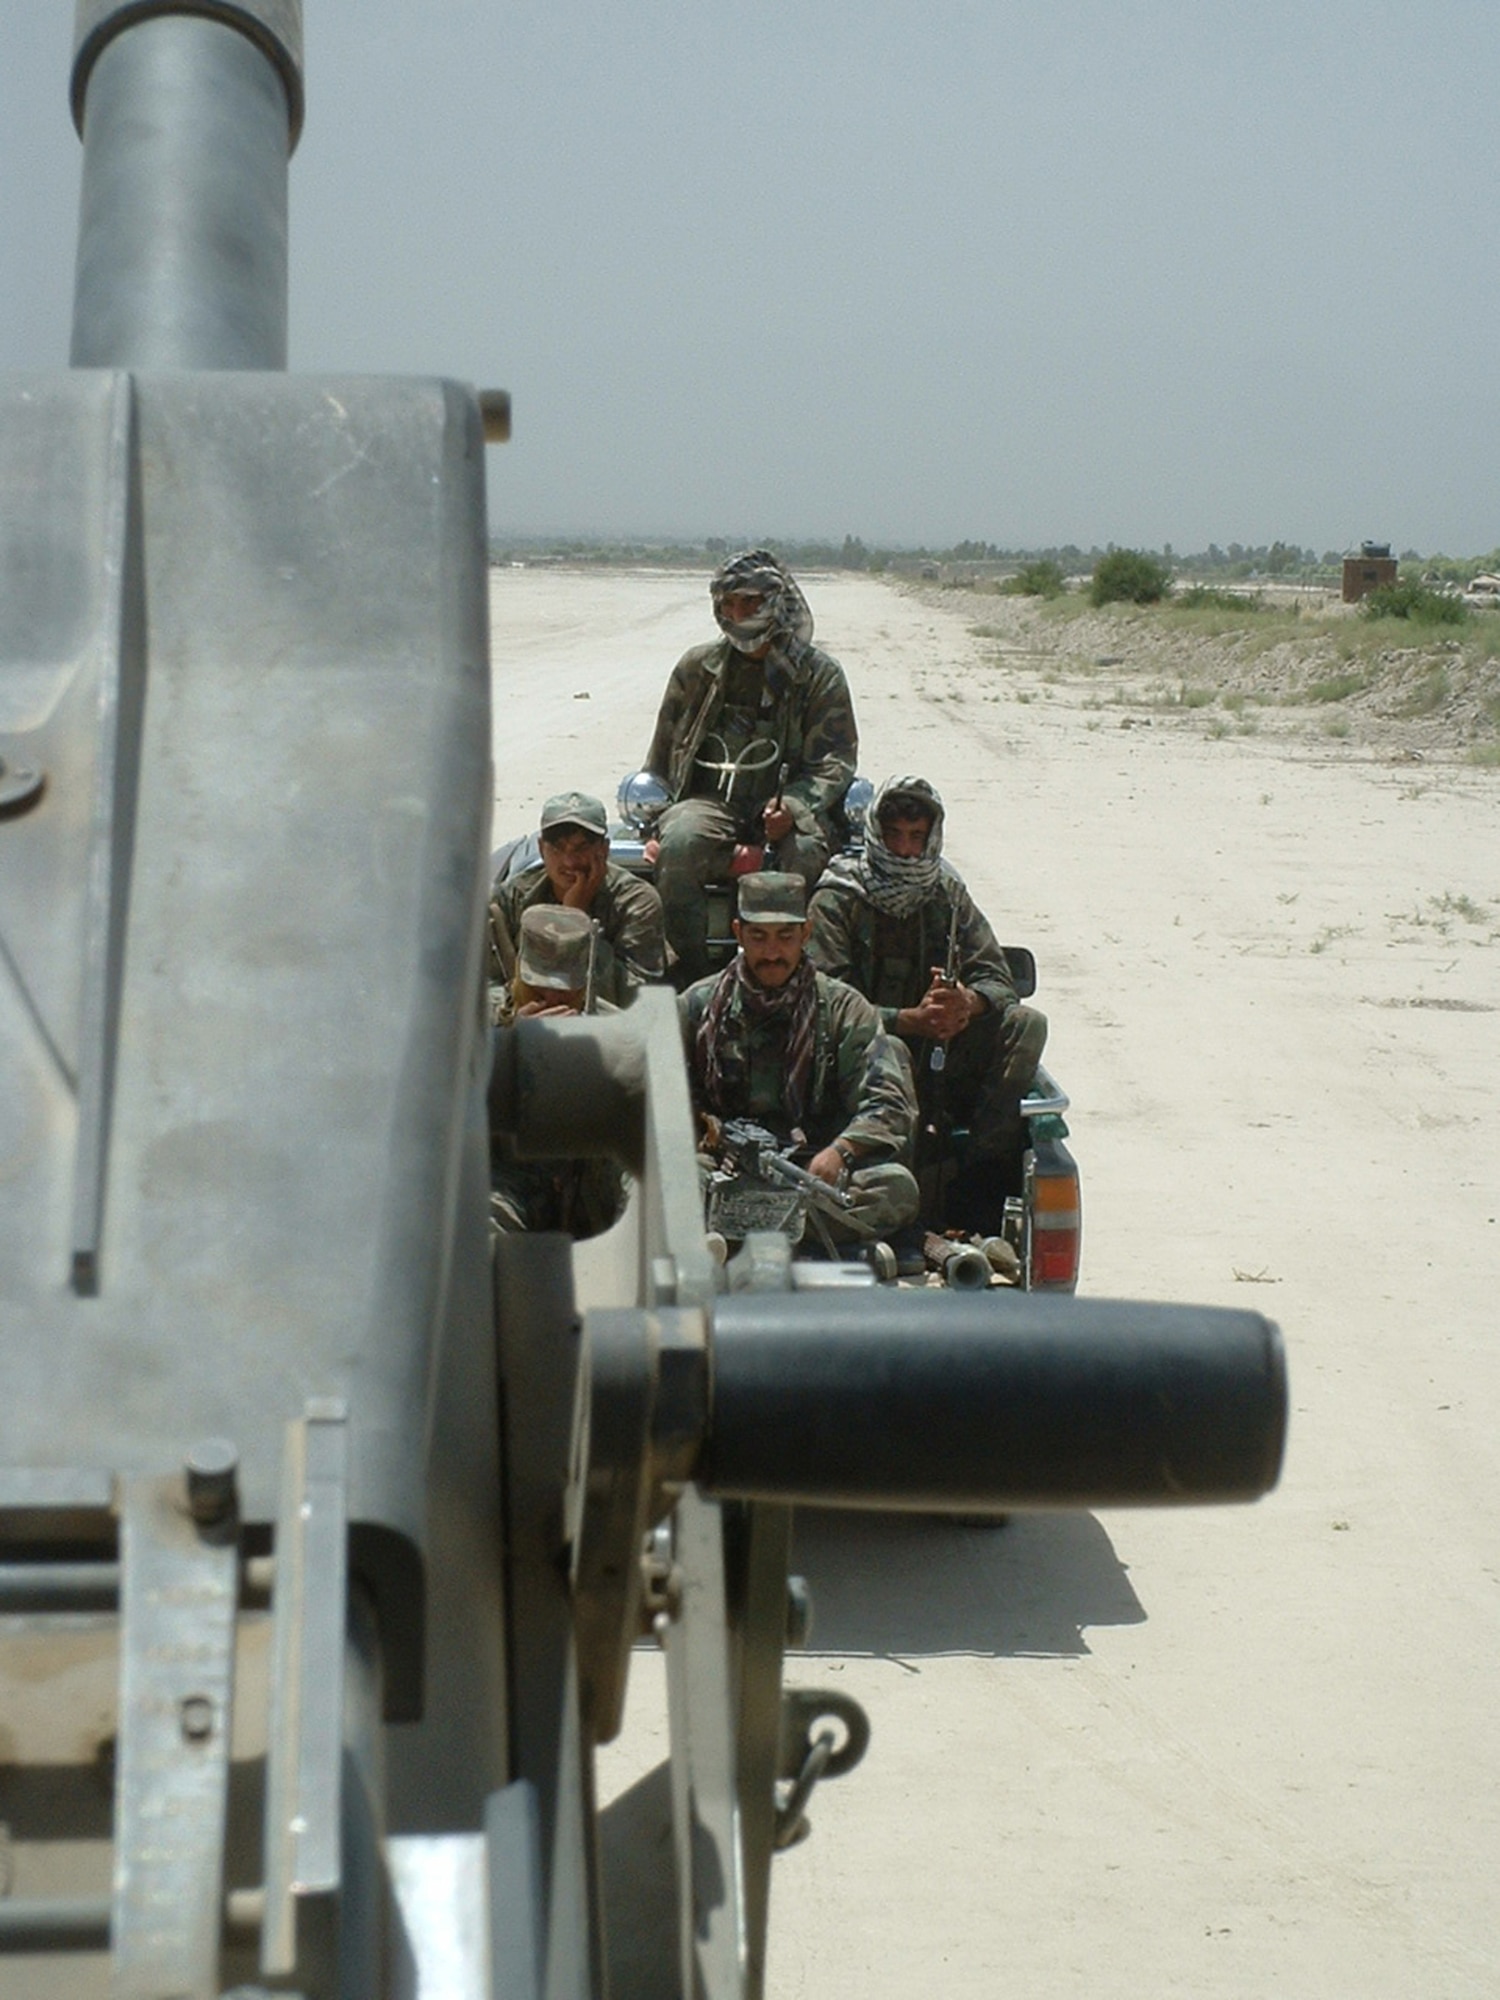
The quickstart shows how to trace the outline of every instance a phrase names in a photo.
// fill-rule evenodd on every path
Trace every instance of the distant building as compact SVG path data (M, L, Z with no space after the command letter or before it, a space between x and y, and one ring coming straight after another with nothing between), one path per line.
M1397 580L1398 563L1391 553L1390 545L1366 541L1357 556L1345 555L1342 565L1342 602L1356 603L1375 590L1394 585Z

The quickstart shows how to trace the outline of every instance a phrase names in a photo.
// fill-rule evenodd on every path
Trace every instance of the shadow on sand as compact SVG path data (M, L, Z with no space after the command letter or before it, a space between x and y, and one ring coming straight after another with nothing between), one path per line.
M958 1654L994 1656L1075 1656L1087 1653L1086 1627L1140 1623L1146 1615L1102 1525L1088 1512L1013 1515L1005 1525L962 1525L940 1518L803 1510L796 1515L792 1568L811 1584L814 1616L808 1653L886 1657Z
M810 1645L787 1658L789 1679L799 1682L798 1660L837 1655L901 1659L946 1654L1022 1657L1061 1657L1087 1654L1086 1628L1143 1622L1145 1613L1102 1525L1089 1513L1015 1515L1004 1525L961 1525L943 1519L800 1509L796 1517L792 1566L811 1586L814 1612ZM601 1813L600 1840L613 2000L663 2000L680 1992L675 1969L675 1906L668 1766L662 1763Z

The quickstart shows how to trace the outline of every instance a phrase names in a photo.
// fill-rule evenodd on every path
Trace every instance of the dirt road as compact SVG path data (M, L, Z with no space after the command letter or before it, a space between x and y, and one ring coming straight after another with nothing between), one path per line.
M862 1769L817 1794L813 1838L776 1862L769 1991L780 2000L926 1995L1127 2000L1456 2000L1500 1991L1500 1735L1494 1694L1500 1637L1500 780L1484 771L1382 764L1328 742L1210 736L1159 716L1148 729L972 633L963 610L932 609L868 579L807 578L820 641L845 663L856 699L867 775L916 770L936 780L949 806L948 850L1003 936L1033 946L1085 1185L1084 1289L1092 1293L1255 1305L1284 1325L1294 1414L1282 1487L1255 1509L1020 1518L1002 1531L816 1515L799 1523L799 1557L819 1606L812 1653L789 1678L849 1689L871 1712L875 1741ZM519 830L562 784L606 791L644 750L665 675L683 645L711 635L703 578L503 570L495 575L497 833ZM660 1754L659 1675L641 1654L625 1741L604 1760L606 1794Z

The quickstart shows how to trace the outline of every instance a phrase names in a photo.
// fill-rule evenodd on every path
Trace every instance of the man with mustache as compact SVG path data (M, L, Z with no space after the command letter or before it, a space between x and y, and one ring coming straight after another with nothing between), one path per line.
M886 1035L876 1009L852 988L817 971L803 953L807 941L806 884L799 874L757 871L742 878L735 931L740 950L726 969L691 986L679 1000L695 1110L716 1120L748 1118L798 1147L799 1161L817 1178L849 1192L862 1233L881 1234L911 1219L917 1208L917 1187L908 1167L916 1105L905 1062Z

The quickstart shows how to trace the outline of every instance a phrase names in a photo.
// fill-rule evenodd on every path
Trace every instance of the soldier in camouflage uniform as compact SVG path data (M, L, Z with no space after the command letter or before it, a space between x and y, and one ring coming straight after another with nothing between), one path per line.
M524 913L531 908L560 906L584 911L594 924L594 993L617 1008L628 1004L638 986L665 978L665 945L661 900L654 887L609 861L608 819L602 802L575 790L551 798L543 808L540 826L541 861L493 886L487 922L488 976L492 997L492 1020L499 997L515 972L516 942Z
M626 1188L619 1168L610 1159L519 1159L510 1133L492 1130L490 1143L491 1229L496 1232L559 1230L581 1241L610 1227L623 1210ZM593 999L599 939L585 912L539 903L524 910L518 920L514 977L499 989L494 1011L502 1034L519 1019L617 1010L610 1002Z
M728 968L691 986L679 1000L695 1110L717 1119L748 1118L770 1129L784 1144L798 1138L807 1170L830 1185L847 1188L862 1233L881 1234L911 1219L918 1207L917 1185L908 1168L916 1107L906 1064L885 1034L876 1010L852 988L817 971L803 954L808 934L805 883L799 875L763 871L742 878L736 933L741 949Z
M836 842L835 815L855 771L857 733L849 691L839 663L811 644L813 617L796 582L774 556L760 549L732 558L713 576L709 590L722 638L687 651L672 672L644 767L664 781L673 801L658 821L657 883L664 903L667 938L678 960L678 984L683 987L708 972L706 883L730 879L739 850L751 850L775 867L815 882Z
M883 785L868 808L864 854L834 860L812 896L809 955L822 970L853 985L879 1008L886 1031L901 1038L912 1058L921 1106L917 1161L926 1221L938 1225L953 1125L968 1128L963 1181L950 1191L947 1220L967 1226L991 1228L1005 1194L1018 1189L1023 1132L1020 1105L1035 1076L1046 1038L1045 1016L1019 1002L1002 949L957 872L941 856L944 808L937 791L925 779L902 776ZM951 939L954 986L935 975L948 972ZM946 1051L941 1069L931 1067L934 1049Z

